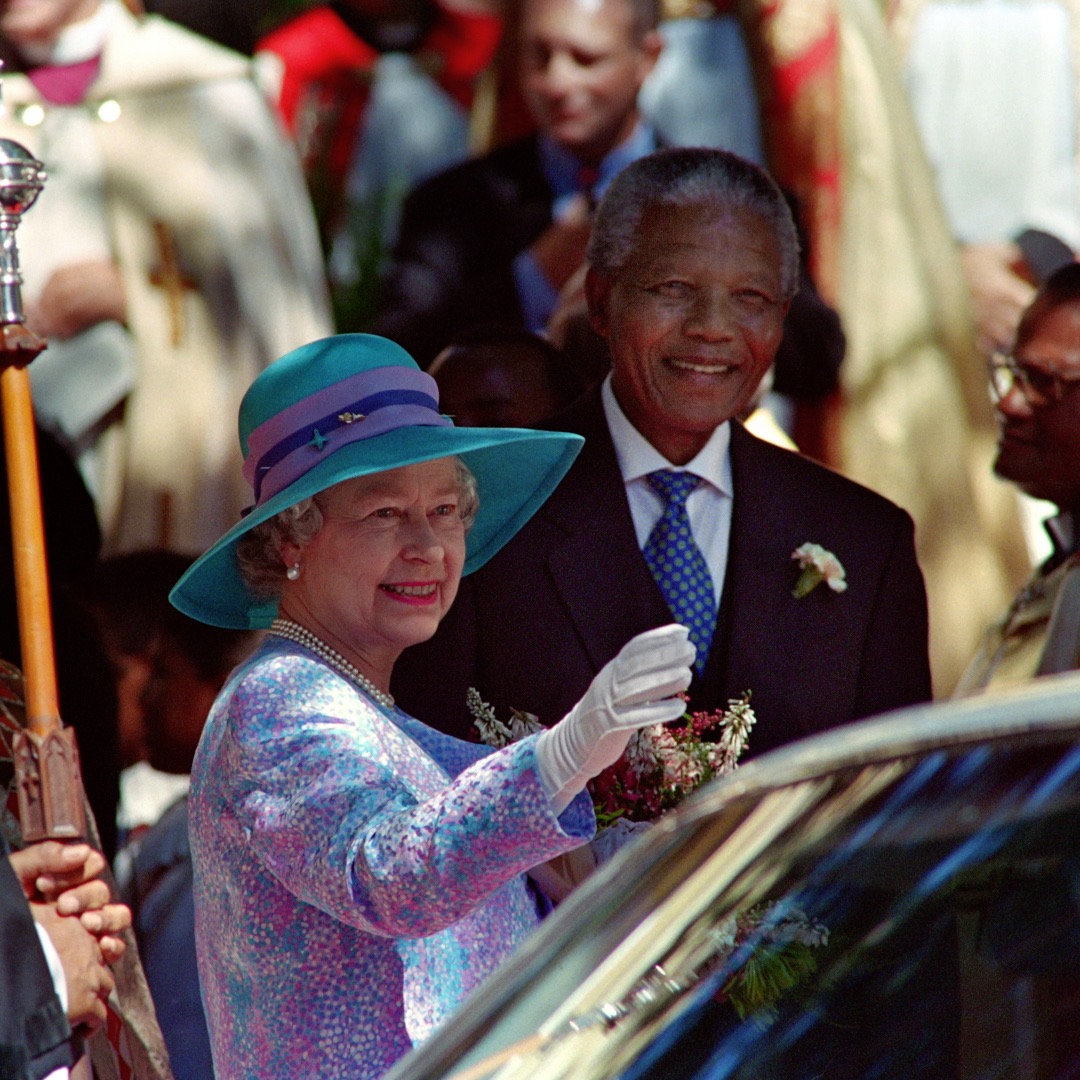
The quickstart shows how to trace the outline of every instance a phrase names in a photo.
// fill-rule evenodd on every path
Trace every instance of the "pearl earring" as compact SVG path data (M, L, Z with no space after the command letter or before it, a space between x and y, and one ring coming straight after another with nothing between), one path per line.
M287 568L286 572L286 576L289 581L295 581L299 579L300 575L300 562L296 562Z

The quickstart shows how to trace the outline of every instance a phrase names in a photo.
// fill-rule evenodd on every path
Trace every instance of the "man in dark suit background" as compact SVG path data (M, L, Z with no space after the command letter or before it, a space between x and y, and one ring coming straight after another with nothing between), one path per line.
M789 209L772 180L756 166L721 150L663 150L633 164L613 183L599 209L589 247L588 298L592 323L609 344L613 367L609 380L551 426L585 434L586 446L565 480L531 522L484 568L464 580L455 604L432 641L406 651L395 670L394 692L406 710L439 728L470 737L465 691L472 686L503 716L518 707L551 724L565 714L601 666L635 633L670 621L673 611L649 565L657 528L671 513L652 478L654 473L693 473L684 507L693 543L707 567L708 610L690 617L716 623L697 635L701 656L689 697L694 710L715 709L749 689L758 720L748 747L753 754L835 725L930 698L926 599L909 516L883 498L798 455L762 443L737 422L774 358L798 277L798 244ZM847 574L844 592L823 583L798 599L793 593L801 570L792 553L809 542L836 556Z
M479 322L502 321L539 331L555 306L558 291L583 261L591 223L591 205L622 166L658 147L658 135L639 115L637 94L659 55L658 0L522 0L515 37L521 90L540 132L443 172L420 185L405 201L397 244L381 299L375 330L403 344L425 368L456 333Z

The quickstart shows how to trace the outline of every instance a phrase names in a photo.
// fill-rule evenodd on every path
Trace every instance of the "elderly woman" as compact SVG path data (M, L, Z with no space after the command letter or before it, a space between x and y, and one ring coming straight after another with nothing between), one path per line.
M240 418L241 443L256 502L250 512L182 577L171 598L186 614L220 626L269 628L264 646L233 673L213 708L194 763L190 805L200 972L218 1078L375 1078L433 1029L512 951L538 920L525 871L588 840L595 829L584 782L622 753L632 728L677 717L694 654L682 627L665 627L632 640L597 678L576 708L551 729L497 753L444 735L397 710L387 688L400 651L431 636L454 598L461 576L482 564L525 522L567 471L581 440L559 433L456 427L438 412L436 384L397 346L382 338L354 334L317 342L290 353L262 373L245 396Z

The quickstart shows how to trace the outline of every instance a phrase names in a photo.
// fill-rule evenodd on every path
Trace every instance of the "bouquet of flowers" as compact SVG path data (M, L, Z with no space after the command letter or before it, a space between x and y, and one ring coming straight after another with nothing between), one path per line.
M677 720L640 729L633 734L622 758L594 779L590 785L599 827L604 828L620 818L632 821L653 821L710 780L732 772L736 767L756 718L750 703L750 690L739 698L730 700L726 709L711 712L687 711Z
M710 780L734 771L755 721L748 690L740 698L730 700L726 709L709 712L688 712L670 724L658 724L635 730L621 759L599 775L589 785L600 830L620 819L649 823L679 804L686 796ZM512 708L509 723L500 721L474 688L469 689L467 702L482 742L498 749L544 728L534 715Z
M663 815L708 781L735 771L756 719L749 689L722 709L711 712L687 711L677 720L636 730L620 760L593 779L589 785L599 828L597 846L602 848L605 835L636 832ZM782 996L809 981L818 967L814 950L828 944L829 930L786 902L760 904L735 915L714 931L710 967L741 951L745 960L723 987L722 994L742 1019L752 1015L768 1022ZM468 706L483 742L498 749L544 728L534 715L513 708L509 722L503 723L475 689L469 688ZM571 853L536 877L556 900L562 899L592 868L592 859L586 867Z

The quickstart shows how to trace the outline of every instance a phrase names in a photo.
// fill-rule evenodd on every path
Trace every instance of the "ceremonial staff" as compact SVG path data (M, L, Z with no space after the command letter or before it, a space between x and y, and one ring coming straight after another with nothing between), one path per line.
M72 730L63 727L59 713L36 440L28 364L47 346L26 327L21 297L21 279L15 233L22 215L34 204L46 177L40 162L17 142L0 138L0 388L11 518L17 603L28 728L17 735L14 744L15 773L20 822L24 841L86 839L87 831L78 754Z

